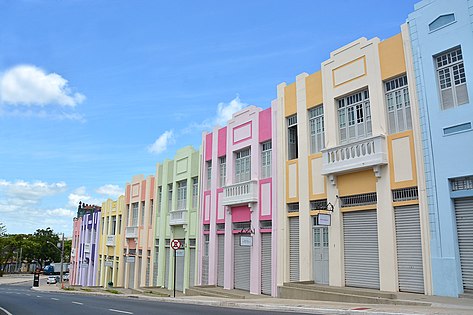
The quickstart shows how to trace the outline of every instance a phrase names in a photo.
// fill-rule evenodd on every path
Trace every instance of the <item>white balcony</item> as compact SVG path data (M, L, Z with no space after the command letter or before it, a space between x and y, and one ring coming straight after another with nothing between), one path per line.
M90 245L91 244L87 243L85 244L84 245L84 252L86 253L90 253Z
M106 246L115 246L115 235L108 235L106 241Z
M222 205L227 206L249 203L258 201L258 197L257 182L256 180L251 180L249 181L243 182L231 185L224 187L224 195L222 199Z
M127 238L138 238L138 227L136 226L128 226L130 227L126 227L125 236Z
M323 156L322 175L329 175L352 172L368 168L373 167L376 174L378 166L386 164L388 160L386 140L384 135L380 135L353 142L322 150Z
M184 210L176 210L169 212L169 225L173 226L174 225L182 225L187 224L187 214L188 210L186 209L182 209Z

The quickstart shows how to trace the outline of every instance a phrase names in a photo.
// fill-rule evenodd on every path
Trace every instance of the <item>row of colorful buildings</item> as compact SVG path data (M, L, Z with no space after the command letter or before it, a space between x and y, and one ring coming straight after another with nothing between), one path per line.
M134 175L117 201L108 200L100 207L81 204L74 222L71 283L81 285L117 286L127 288L162 287L184 291L195 285L214 285L229 289L237 288L256 294L278 295L278 288L286 282L309 281L328 286L368 288L392 292L404 291L432 295L456 296L473 290L473 105L471 101L473 70L473 0L424 0L417 4L398 34L385 40L361 38L333 51L317 73L297 75L294 82L278 84L276 98L266 109L250 106L234 114L227 124L203 133L200 151L188 146L178 150L174 158L157 164L155 175ZM169 242L177 238L183 245L175 257ZM176 280L172 278L175 262Z

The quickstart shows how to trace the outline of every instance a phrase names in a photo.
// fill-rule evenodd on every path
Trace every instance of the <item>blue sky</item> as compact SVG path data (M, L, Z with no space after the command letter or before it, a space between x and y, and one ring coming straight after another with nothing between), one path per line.
M134 174L154 175L156 163L173 156L178 148L188 145L200 146L202 131L224 121L235 111L249 104L267 108L276 96L276 85L282 82L293 82L297 74L316 72L332 51L360 37L385 39L398 33L416 1L351 1L269 1L82 1L0 0L0 221L6 225L9 233L33 233L36 229L50 227L56 231L71 234L73 217L79 200L98 204L123 192L125 184Z

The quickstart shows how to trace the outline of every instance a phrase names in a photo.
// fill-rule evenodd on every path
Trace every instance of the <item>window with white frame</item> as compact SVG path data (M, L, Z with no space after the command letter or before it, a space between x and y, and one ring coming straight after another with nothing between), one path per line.
M243 182L245 181L249 181L251 178L251 155L250 148L248 148L240 151L236 153L235 164L235 183Z
M152 227L153 222L153 218L154 206L154 201L152 198L150 201L149 221L148 223L150 227L151 225Z
M408 87L407 76L405 75L386 82L385 81L386 101L389 133L392 134L412 129L412 120Z
M140 225L144 225L145 215L145 202L143 202L141 203L142 207L141 212L141 216Z
M321 151L324 147L324 115L323 106L321 105L314 108L310 109L308 115L309 119L310 137L310 150L311 154L317 153Z
M262 143L261 162L262 169L261 170L261 178L267 178L271 177L272 157L271 158L272 152L272 144L271 140L266 142Z
M158 201L158 207L157 212L158 214L161 208L162 200L162 186L159 186L158 189L158 197L157 195Z
M117 234L116 233L116 226L117 220L116 216L112 216L111 229L110 233L108 234L113 235Z
M168 212L172 211L172 198L173 188L173 184L168 184Z
M226 156L224 156L219 158L219 187L223 187L225 185L226 177Z
M339 134L339 139L341 144L350 142L370 136L372 133L372 129L370 108L369 93L367 88L365 90L351 94L340 99L338 99L338 112Z
M212 163L211 161L207 161L207 170L206 168L207 176L206 189L209 190L211 189L211 185L212 167Z
M447 109L468 103L469 99L467 90L466 77L463 60L462 51L460 47L457 47L447 52L439 55L435 57L434 56L437 70L437 77L440 94L442 109Z
M132 206L132 215L131 226L138 226L138 211L139 213L138 203L133 203Z
M197 208L198 200L198 179L199 178L196 177L192 178L192 207L193 209Z
M293 115L293 116L287 118L288 138L288 160L297 159L298 157L298 146L297 125L297 115Z
M187 188L187 182L186 180L182 180L182 181L177 182L177 210L185 210L186 208Z

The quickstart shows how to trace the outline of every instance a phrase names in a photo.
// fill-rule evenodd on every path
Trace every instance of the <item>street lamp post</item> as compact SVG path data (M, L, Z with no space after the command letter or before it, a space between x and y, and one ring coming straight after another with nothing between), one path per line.
M61 243L58 243L58 246L48 241L47 242L47 243L52 245L58 250L61 252L61 258L60 265L61 263L60 272L60 278L61 288L64 288L63 279L63 269L64 251L64 234L63 232ZM57 247L60 245L60 248Z

